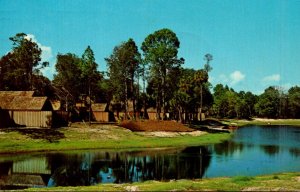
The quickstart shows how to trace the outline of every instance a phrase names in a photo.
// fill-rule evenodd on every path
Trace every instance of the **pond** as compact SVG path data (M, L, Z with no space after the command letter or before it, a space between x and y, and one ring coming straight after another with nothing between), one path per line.
M240 175L249 176L282 172L291 172L300 171L300 128L284 126L251 126L241 128L236 131L231 139L220 144L204 146L181 148L174 148L150 150L151 149L136 151L116 151L100 150L57 153L17 155L10 156L4 155L0 155L0 189L7 189L19 187L73 186L84 185L92 185L100 183L121 183L152 180L190 179Z

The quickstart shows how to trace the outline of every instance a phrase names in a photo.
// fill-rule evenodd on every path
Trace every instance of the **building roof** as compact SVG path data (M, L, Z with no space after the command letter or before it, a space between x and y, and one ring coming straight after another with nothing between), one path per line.
M96 111L103 112L107 110L107 104L105 103L93 103L92 106L92 111Z
M0 97L4 97L11 96L13 97L18 96L29 97L33 97L34 93L34 91L0 91Z
M147 109L147 112L150 113L156 113L157 112L156 108L152 107L151 107Z
M34 92L32 91L0 91L0 108L10 110L42 110L47 100L47 97L32 97L32 96Z
M46 102L47 98L48 97L23 97L19 96L11 97L7 96L9 97L0 97L0 106L2 109L15 110L42 110Z
M61 108L61 102L58 100L50 100L53 110L60 110Z

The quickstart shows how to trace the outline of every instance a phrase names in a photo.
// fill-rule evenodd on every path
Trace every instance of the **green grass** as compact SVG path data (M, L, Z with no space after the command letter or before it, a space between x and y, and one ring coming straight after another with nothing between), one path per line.
M49 131L48 129L31 129L27 128L21 129L0 129L0 153L32 152L37 151L50 151L65 150L88 149L123 149L146 148L169 147L177 147L190 146L203 145L217 143L230 138L231 135L226 133L218 134L205 134L200 136L180 135L173 137L160 137L144 136L142 135L114 125L92 125L89 129L78 124L71 128L62 128Z
M213 191L211 190L226 191L239 191L243 190L262 191L268 191L272 190L279 191L300 191L300 173L282 173L280 174L276 174L261 176L251 177L247 177L241 176L229 178L212 178L208 179L186 180L179 180L166 182L152 181L148 181L140 183L126 184L101 184L94 186L67 187L60 187L37 189L32 188L27 190L34 191L68 191L66 190L77 191L127 191L135 189L141 191L186 191L202 191L206 190Z
M285 125L300 126L300 119L273 119L255 120L245 120L229 119L225 119L221 122L223 122L227 124L235 123L239 126L256 125Z

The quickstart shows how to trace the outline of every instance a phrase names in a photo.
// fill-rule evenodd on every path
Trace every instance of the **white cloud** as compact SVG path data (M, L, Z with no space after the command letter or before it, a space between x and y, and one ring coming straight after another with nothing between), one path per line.
M241 72L237 70L228 75L224 74L221 74L217 77L210 77L210 79L211 83L215 84L220 83L225 84L229 84L230 86L235 85L241 81L243 81L245 79L246 75Z
M37 43L37 44L42 51L41 58L42 62L45 61L49 61L53 56L51 47L43 45L39 42L37 41L36 37L32 34L27 34L25 38L25 39L30 40L31 38L31 41Z
M218 78L219 82L220 82L224 84L228 83L229 79L228 78L225 74L221 74L221 76L220 74Z
M274 75L267 76L262 79L262 82L266 83L275 82L279 82L280 80L280 75L278 74L272 74Z
M230 74L230 80L231 80L230 84L233 85L234 85L245 79L245 75L239 71L234 71L234 72Z
M53 75L55 71L54 62L54 58L52 52L52 48L50 46L46 46L37 41L36 37L32 34L28 34L24 37L28 40L32 39L31 40L31 41L37 43L38 47L42 50L41 57L41 61L44 62L46 61L49 62L49 66L41 70L42 73L49 78L52 79Z

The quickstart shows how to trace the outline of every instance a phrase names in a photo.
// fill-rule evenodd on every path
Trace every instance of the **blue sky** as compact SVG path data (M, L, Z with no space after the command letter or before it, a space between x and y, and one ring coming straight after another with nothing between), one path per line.
M42 72L52 80L55 71L54 66L57 54L70 52L81 56L88 45L93 49L95 57L101 71L107 70L104 58L109 56L115 46L132 37L140 47L146 36L155 31L164 28L169 28L176 33L181 43L178 56L186 58L184 67L199 69L205 64L203 58L206 53L212 54L214 58L211 64L213 69L210 73L210 80L214 86L218 83L227 84L237 91L244 90L258 94L271 85L281 86L287 89L292 86L296 85L300 86L300 0L294 0L178 0L47 0L0 0L0 55L2 56L11 50L12 45L8 38L20 32L24 32L40 45L43 51L42 59L50 61L50 67Z

